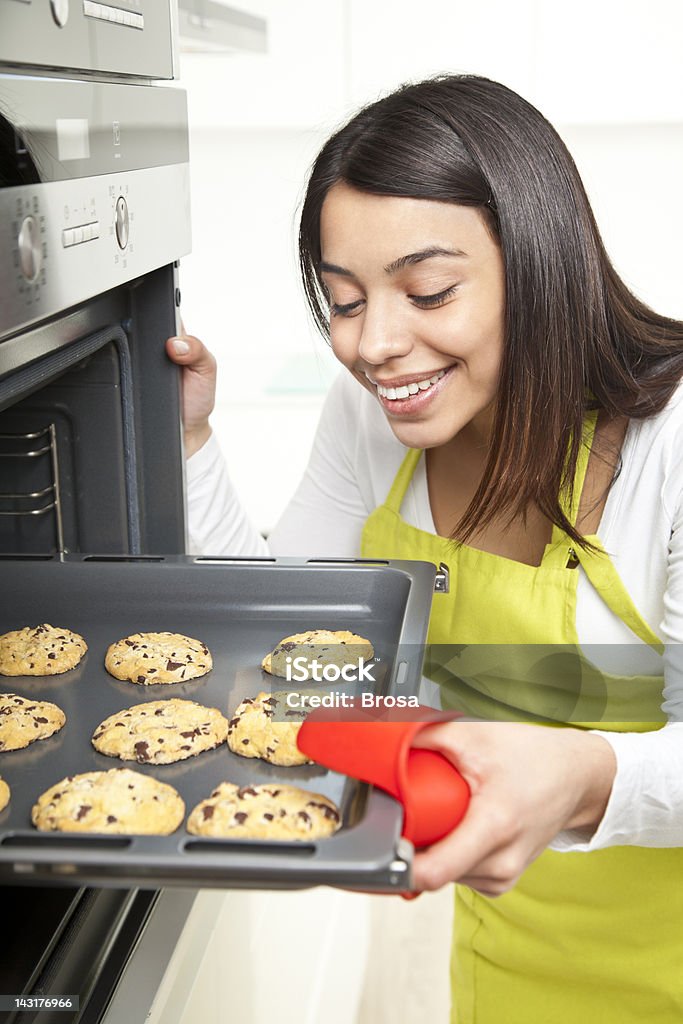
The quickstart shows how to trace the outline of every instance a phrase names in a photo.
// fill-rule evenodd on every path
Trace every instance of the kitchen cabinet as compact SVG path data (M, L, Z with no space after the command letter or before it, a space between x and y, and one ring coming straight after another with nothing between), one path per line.
M355 1024L368 948L369 899L365 896L320 888L296 893L262 891L240 892L207 891L200 893L147 1018L147 1024L270 1024L271 1021L336 1024Z

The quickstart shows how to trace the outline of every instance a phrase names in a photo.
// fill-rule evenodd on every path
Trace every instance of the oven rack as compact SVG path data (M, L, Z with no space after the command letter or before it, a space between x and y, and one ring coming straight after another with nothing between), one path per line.
M41 430L23 433L0 433L0 445L5 445L9 448L26 444L28 450L0 450L0 459L38 460L47 457L49 461L51 481L47 486L34 490L4 491L0 493L0 517L41 517L51 512L53 518L57 553L62 557L65 553L62 509L60 497L60 476L55 423L51 423ZM15 507L9 507L13 502Z

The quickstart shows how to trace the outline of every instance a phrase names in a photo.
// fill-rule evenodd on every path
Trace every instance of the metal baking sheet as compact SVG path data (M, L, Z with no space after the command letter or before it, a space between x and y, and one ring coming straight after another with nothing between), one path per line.
M384 891L409 889L412 846L400 837L402 818L400 805L381 791L315 765L284 768L234 755L226 745L176 764L155 766L122 761L97 753L89 742L94 729L107 715L142 702L178 696L219 708L228 716L242 699L262 690L296 688L261 671L260 660L284 636L310 628L348 629L371 639L381 668L377 686L385 693L418 694L421 676L421 651L426 635L436 570L430 563L292 560L234 561L182 557L104 558L73 556L63 560L19 558L0 560L0 633L45 622L83 634L90 648L78 668L56 677L0 677L0 691L56 702L68 717L62 731L25 749L0 753L0 773L11 787L12 799L0 816L0 880L7 882L161 886L302 888L320 884ZM190 836L183 825L169 837L40 833L31 826L30 810L38 795L67 775L126 766L174 785L186 803L186 815L224 779L242 785L280 781L327 795L342 809L341 831L324 840L301 842L208 839ZM104 668L104 655L110 643L138 631L173 631L199 638L211 648L214 668L205 677L171 685L141 686L113 679Z

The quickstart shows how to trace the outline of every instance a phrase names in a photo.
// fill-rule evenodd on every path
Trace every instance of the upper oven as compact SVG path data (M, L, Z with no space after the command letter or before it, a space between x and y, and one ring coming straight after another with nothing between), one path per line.
M0 477L0 553L144 553L184 551L184 487L177 371L164 356L164 339L177 331L177 260L190 250L188 141L185 94L180 90L137 85L0 75Z
M114 75L151 79L170 79L178 77L175 61L176 6L166 0L5 0L2 6L0 40L0 63L16 68L39 68L42 72L54 70L100 77Z

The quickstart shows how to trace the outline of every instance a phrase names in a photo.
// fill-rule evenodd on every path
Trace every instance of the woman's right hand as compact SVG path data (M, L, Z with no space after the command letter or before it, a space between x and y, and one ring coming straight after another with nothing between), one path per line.
M212 433L209 418L215 403L216 378L217 366L215 358L198 338L182 333L166 340L166 351L169 358L182 369L182 412L185 453L188 458L202 447Z

